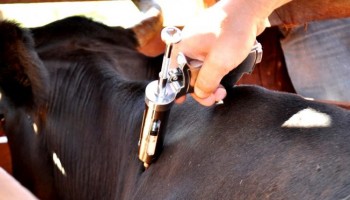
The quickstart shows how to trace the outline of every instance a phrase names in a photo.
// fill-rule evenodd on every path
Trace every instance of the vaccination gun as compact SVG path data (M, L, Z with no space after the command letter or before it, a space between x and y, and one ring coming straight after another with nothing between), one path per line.
M159 75L159 79L151 82L147 86L145 92L145 107L138 145L138 158L142 161L145 168L147 169L152 162L158 157L163 147L163 143L168 119L171 108L176 98L194 92L194 84L203 61L192 59L181 53L177 54L177 67L173 69L169 69L171 58L171 54L174 44L181 42L181 31L175 27L165 27L161 33L161 37L166 45L161 71ZM234 86L242 76L243 74L252 72L256 64L261 62L262 56L262 49L261 44L256 41L256 42L246 59L237 67L230 72L222 79L221 83L226 89Z

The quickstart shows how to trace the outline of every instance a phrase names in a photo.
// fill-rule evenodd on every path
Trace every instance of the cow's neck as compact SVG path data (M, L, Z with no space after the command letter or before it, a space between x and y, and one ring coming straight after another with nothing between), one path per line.
M141 129L142 117L145 106L144 95L146 83L126 83L123 88L119 86L117 98L115 102L117 106L115 122L118 129L114 134L118 134L119 141L118 142L118 156L120 161L117 172L118 176L117 195L118 195L117 199L130 199L130 195L134 193L136 186L143 171L143 164L137 157L138 146L137 146Z
M133 185L135 185L141 172L142 163L137 159L137 144L141 126L142 116L144 108L144 90L147 83L139 83L123 81L112 77L109 81L104 77L100 83L95 80L88 80L88 77L80 78L75 74L75 80L69 80L72 82L61 84L58 88L52 89L57 93L52 95L50 102L49 115L46 125L46 133L45 138L49 156L56 156L64 169L64 173L57 164L53 164L54 179L61 184L58 188L60 194L69 194L78 197L82 194L89 194L92 192L87 191L77 194L85 189L87 179L91 188L95 188L97 192L93 194L96 200L105 195L119 199L117 195L126 195L132 193ZM100 177L110 177L110 180L100 180ZM95 73L92 77L97 77Z

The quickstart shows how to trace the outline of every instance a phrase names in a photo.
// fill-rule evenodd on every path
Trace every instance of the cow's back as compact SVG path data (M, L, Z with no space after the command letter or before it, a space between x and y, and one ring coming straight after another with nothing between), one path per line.
M225 104L207 108L202 107L193 102L187 102L183 105L177 105L172 110L163 152L157 162L144 172L141 178L141 190L136 196L135 200L145 196L154 199L342 199L348 197L350 189L350 171L348 167L350 163L350 148L348 144L350 140L350 116L349 111L335 107L306 100L298 96L284 93L277 93L253 86L235 87L225 100Z
M103 65L116 71L117 74L126 79L135 80L151 80L156 78L160 68L162 56L151 58L139 53L136 49L139 45L136 36L132 29L125 29L121 27L110 27L103 24L84 17L75 16L59 20L42 27L33 28L30 30L35 41L35 47L41 59L49 70L53 70L65 68L73 68L75 63L88 63L89 59L92 65Z

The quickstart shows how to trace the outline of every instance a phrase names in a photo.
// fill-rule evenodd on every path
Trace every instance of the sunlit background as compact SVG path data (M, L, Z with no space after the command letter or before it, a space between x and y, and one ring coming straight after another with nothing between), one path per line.
M35 27L44 25L53 21L74 15L80 15L87 16L111 26L118 26L129 27L135 24L142 18L142 14L131 0L115 0L113 1L102 1L80 2L68 2L46 3L5 4L0 4L0 10L4 19L15 20L23 26L26 27ZM157 0L162 9L164 14L164 25L181 26L185 24L187 20L200 12L204 7L203 0Z

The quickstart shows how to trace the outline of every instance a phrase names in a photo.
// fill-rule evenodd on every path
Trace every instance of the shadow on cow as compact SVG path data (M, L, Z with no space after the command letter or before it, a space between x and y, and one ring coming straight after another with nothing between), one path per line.
M285 93L276 92L253 86L238 86L229 90L224 104L210 107L202 107L190 98L183 105L175 105L172 109L164 142L164 149L158 160L145 171L137 157L137 145L144 106L144 90L148 82L156 78L161 64L159 57L152 58L139 53L140 43L133 29L112 28L81 17L71 17L31 30L20 28L16 23L4 21L0 23L0 111L4 119L3 128L8 137L13 161L13 173L15 177L41 199L318 199L348 199L350 194L350 112L337 107L306 100L299 96Z

